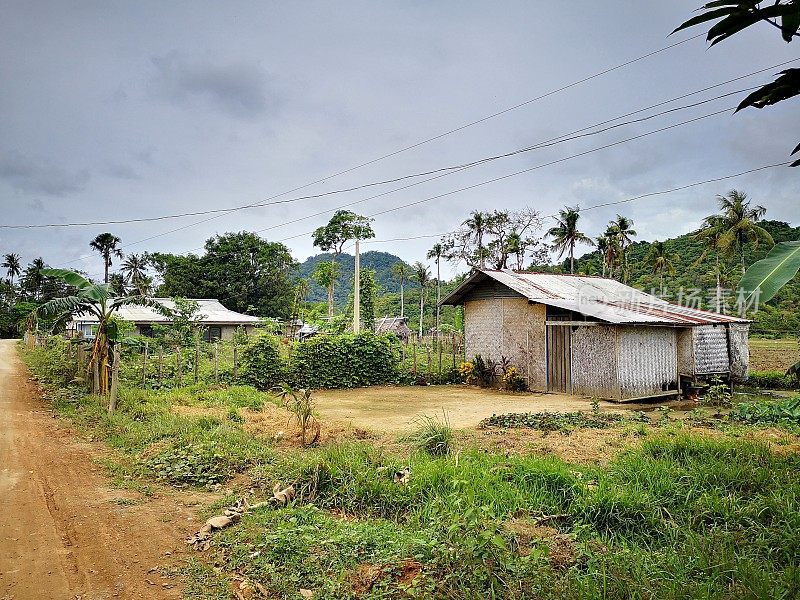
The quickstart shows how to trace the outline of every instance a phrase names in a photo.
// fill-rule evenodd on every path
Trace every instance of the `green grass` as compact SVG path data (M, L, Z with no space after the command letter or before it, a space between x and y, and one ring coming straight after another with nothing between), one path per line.
M85 431L117 448L126 461L106 465L119 486L134 489L159 479L175 485L211 486L244 471L265 497L275 482L294 483L299 496L289 507L266 506L245 515L239 523L216 534L214 549L202 558L259 583L275 597L294 598L302 588L315 590L315 599L378 598L645 598L792 598L800 595L800 455L773 453L766 445L723 434L713 439L689 434L678 424L650 429L639 447L622 452L606 466L575 466L552 457L499 455L466 448L453 449L447 426L425 426L419 444L390 452L366 443L345 443L300 451L276 453L266 441L247 434L233 415L245 407L254 410L275 399L248 387L212 388L197 386L156 392L122 388L118 413L108 416L104 401L63 384L69 377L55 361L29 356L27 361L51 384L53 407ZM230 598L225 576L196 561L186 567L186 598ZM212 409L193 416L172 410L175 405ZM394 482L394 473L410 466L410 477L406 485ZM436 449L445 441L450 453L425 451L431 439ZM519 524L536 534L525 540Z

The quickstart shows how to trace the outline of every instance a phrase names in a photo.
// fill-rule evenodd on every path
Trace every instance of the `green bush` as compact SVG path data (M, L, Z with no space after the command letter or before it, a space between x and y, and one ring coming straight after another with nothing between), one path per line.
M277 338L271 335L263 334L255 338L242 352L241 376L243 381L261 390L269 390L285 379L286 371L285 365L280 355Z
M372 333L360 333L362 334L322 335L294 345L292 356L291 375L292 383L297 386L316 388L346 388L393 383L398 382L400 361L396 337L389 335L376 335Z
M794 376L785 374L783 371L774 370L770 371L750 371L747 384L751 386L764 389L800 389L800 379Z
M729 417L734 420L750 424L781 424L800 425L800 395L795 397L773 402L746 402L739 404Z

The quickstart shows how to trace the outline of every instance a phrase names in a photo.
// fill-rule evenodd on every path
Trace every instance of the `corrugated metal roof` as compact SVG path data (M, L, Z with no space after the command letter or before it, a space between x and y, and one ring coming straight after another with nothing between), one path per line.
M743 319L684 306L676 305L611 279L596 277L546 273L515 272L508 270L481 270L474 273L455 290L442 300L441 304L462 304L472 288L489 278L494 279L532 301L572 311L611 323L626 324L689 325L740 322L748 322Z
M193 300L199 304L198 315L202 317L202 323L221 325L250 325L258 323L260 319L254 316L238 313L225 308L217 299L197 299ZM164 323L171 322L170 318L160 314L148 307L131 305L120 307L116 314L124 320L136 323ZM175 310L175 304L173 300L166 298L155 298L155 300L171 310ZM76 314L72 319L76 322L97 322L93 316L82 317Z

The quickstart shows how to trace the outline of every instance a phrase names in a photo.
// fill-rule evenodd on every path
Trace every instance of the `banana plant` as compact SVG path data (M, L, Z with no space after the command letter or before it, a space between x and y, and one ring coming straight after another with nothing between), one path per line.
M800 241L789 241L776 244L770 251L767 257L755 263L749 267L739 283L740 293L744 299L743 306L748 306L756 299L759 303L766 302L773 298L782 287L795 277L800 269ZM794 375L800 379L800 361L787 370L787 375Z
M35 321L40 318L52 319L55 327L63 324L74 315L93 315L99 322L88 367L95 375L93 382L93 392L102 395L108 395L110 390L110 377L111 355L113 345L118 341L119 333L117 324L113 318L121 307L129 305L145 306L152 308L161 314L170 316L170 310L153 299L138 295L123 297L115 297L109 283L97 284L72 271L63 269L42 269L42 275L59 279L75 289L75 295L52 299L30 313L30 320Z

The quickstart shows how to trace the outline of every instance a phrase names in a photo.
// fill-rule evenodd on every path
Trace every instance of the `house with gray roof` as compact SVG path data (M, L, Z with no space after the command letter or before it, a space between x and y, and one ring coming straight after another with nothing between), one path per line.
M533 390L582 395L619 401L676 395L680 393L682 382L718 375L727 380L740 381L747 379L749 321L736 317L673 304L611 279L563 274L518 272L507 270L478 270L442 300L441 305L464 305L465 353L468 359L479 353L484 359L509 359Z

